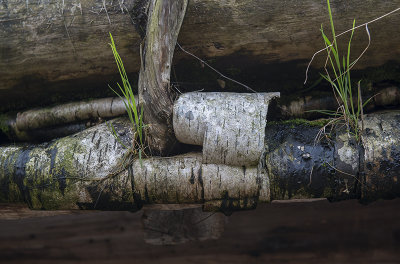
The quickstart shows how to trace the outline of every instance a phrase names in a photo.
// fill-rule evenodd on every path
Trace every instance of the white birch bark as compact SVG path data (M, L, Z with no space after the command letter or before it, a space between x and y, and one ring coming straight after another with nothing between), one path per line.
M254 166L258 164L264 148L264 142L266 119L269 101L275 97L279 97L279 93L266 93L248 94L226 93L203 93L195 92L181 95L174 105L173 125L175 134L178 140L183 143L203 146L203 163L220 164L225 164L237 166Z

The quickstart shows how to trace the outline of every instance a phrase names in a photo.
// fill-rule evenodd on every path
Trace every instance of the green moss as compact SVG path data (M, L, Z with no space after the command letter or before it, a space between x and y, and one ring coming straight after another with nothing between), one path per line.
M0 114L0 131L7 135L9 134L9 129L10 131L8 124L8 116L5 114Z
M398 83L400 83L400 64L396 62L391 61L379 67L374 67L368 68L362 72L362 79L368 81L375 83L376 83L384 81L394 81Z
M10 182L9 185L9 193L8 202L20 202L24 201L23 197L17 184L12 182Z
M311 192L311 190L303 186L295 191L295 192L291 198L292 199L307 199L314 198L314 196Z
M38 168L36 164L37 158L44 159L43 150L39 148L33 149L30 154L31 158L26 165L26 175L29 175L24 180L24 185L29 187L30 207L34 209L43 209L52 210L76 207L76 203L79 199L79 187L76 179L71 179L71 177L75 177L79 175L75 162L75 153L84 153L83 146L78 145L71 137L66 137L50 147L46 152L47 166ZM65 185L60 186L60 179L64 180Z
M291 119L289 120L268 122L267 125L289 125L292 127L290 128L295 128L297 126L301 126L301 125L305 126L316 127L322 127L328 123L329 121L329 119L322 119L314 120L298 119Z
M331 188L330 187L326 187L323 192L322 197L325 198L330 198L335 196L335 194Z

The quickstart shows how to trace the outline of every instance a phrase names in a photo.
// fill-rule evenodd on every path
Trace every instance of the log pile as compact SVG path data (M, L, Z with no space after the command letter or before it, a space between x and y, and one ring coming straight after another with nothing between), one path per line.
M203 165L203 153L191 153L173 157L156 157L136 161L127 169L121 169L126 150L118 144L105 124L100 125L71 136L38 146L4 146L0 148L0 175L1 201L14 202L27 202L32 208L41 209L115 209L136 210L146 203L201 203L208 210L221 210L225 212L238 209L253 208L259 202L266 202L277 199L310 198L325 197L334 200L356 198L361 198L368 201L380 198L392 198L400 195L400 187L396 180L400 159L399 151L400 113L392 112L367 115L364 120L365 132L362 148L358 145L344 132L333 133L330 141L315 142L314 140L320 128L306 124L298 125L284 123L267 125L266 130L265 154L262 159L261 173L253 173L245 167L225 165ZM115 121L115 126L124 143L129 145L131 134L127 120Z

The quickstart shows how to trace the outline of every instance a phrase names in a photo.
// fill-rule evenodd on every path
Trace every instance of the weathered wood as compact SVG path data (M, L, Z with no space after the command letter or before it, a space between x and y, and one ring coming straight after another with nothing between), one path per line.
M117 72L109 46L108 32L112 32L119 51L129 73L138 72L140 65L139 47L141 40L139 34L134 31L131 21L131 16L138 28L143 27L140 21L145 15L144 6L147 1L131 0L122 1L126 8L120 6L121 1L88 0L84 1L14 1L1 2L0 11L0 104L12 107L22 107L8 104L11 98L16 104L22 102L45 101L61 91L88 91L89 88L108 89L106 85L112 75ZM194 0L189 3L179 39L180 44L189 51L204 58L227 57L226 61L220 63L221 70L227 71L233 68L241 68L250 66L292 61L299 67L295 71L304 73L306 64L314 52L322 48L323 44L319 29L322 22L326 29L329 23L325 1L306 0L296 1L278 1L248 0L244 1ZM373 40L365 57L355 66L361 68L380 65L389 60L399 60L400 56L399 37L397 26L400 22L400 15L396 13L368 26ZM354 17L359 25L399 7L400 0L388 1L336 0L331 1L337 32L349 29ZM352 54L357 55L365 47L367 38L362 29L355 33ZM275 78L266 72L259 76L267 83ZM178 50L175 55L176 59L189 58L188 55ZM68 85L60 86L63 81L70 81ZM257 87L263 91L268 91L268 87ZM318 67L323 64L316 62L314 66ZM292 78L285 75L285 79Z
M149 126L145 131L147 142L153 155L169 155L176 142L172 125L172 112L174 97L175 95L170 85L170 75L174 51L179 32L185 15L188 0L179 0L175 1L161 0L151 0L148 12L148 18L145 38L141 53L142 59L141 68L139 76L139 103L144 110L144 122Z
M226 218L222 213L204 212L201 205L161 204L163 205L156 205L146 206L143 211L142 219L144 228L145 242L154 245L175 245L185 243L191 241L202 241L211 239L214 240L220 238L224 230Z

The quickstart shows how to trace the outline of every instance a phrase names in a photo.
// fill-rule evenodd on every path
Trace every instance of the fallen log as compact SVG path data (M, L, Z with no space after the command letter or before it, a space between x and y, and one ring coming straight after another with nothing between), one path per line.
M121 170L121 158L126 152L115 140L104 124L95 127L75 135L36 147L4 146L0 148L0 200L8 202L25 201L34 209L94 209L118 209L135 210L147 203L202 203L207 210L221 210L227 212L240 209L254 208L258 202L266 202L277 199L312 198L327 198L333 200L358 198L369 201L381 198L392 198L400 196L400 185L397 180L400 163L400 112L392 112L367 115L364 119L365 132L363 136L363 145L358 145L345 132L333 131L329 140L314 141L321 127L310 124L273 123L266 126L266 138L265 156L262 167L253 167L211 164L202 164L202 153L194 153L173 157L154 157L140 161L136 160L128 169ZM122 120L115 123L118 132L126 144L130 142L129 124Z
M120 178L104 181L110 173L123 167L122 160L128 151L116 140L107 125L103 123L74 135L59 139L51 142L38 145L14 145L7 147L0 147L0 164L1 200L18 201L25 201L31 208L42 209L57 209L66 208L77 209L94 208L97 203L100 208L103 200L107 201L104 208L124 209L131 208L132 200L130 188L125 188L127 179ZM126 146L130 146L132 135L129 121L125 119L117 119L112 122L118 133L120 141ZM101 196L102 200L97 199Z
M321 110L330 110L335 111L339 108L336 99L332 96L332 92L320 92L316 93L314 92L305 95L301 94L294 94L290 95L290 99L284 98L273 105L272 109L269 109L272 113L269 120L283 120L291 118L304 118L309 119L324 116L317 111ZM371 112L379 110L383 108L395 108L400 106L400 88L395 86L386 86L382 88L378 87L367 88L362 92L363 98L363 102L368 102L364 108L364 111ZM354 103L357 103L357 98L353 98Z
M68 1L8 1L0 4L0 45L1 49L0 72L0 104L4 109L19 108L26 104L51 103L50 95L59 94L68 101L75 91L92 93L109 89L104 84L118 75L108 43L108 32L112 32L121 55L125 62L129 61L127 68L128 73L138 73L140 65L139 47L141 42L140 36L146 27L147 1L110 1L91 0L82 2ZM242 1L238 3L230 1L204 0L190 1L179 37L179 43L190 52L205 58L226 58L218 64L221 69L230 70L290 61L294 63L297 72L301 71L301 83L306 64L313 53L323 47L319 29L321 24L329 25L325 1L303 0L294 2L289 4L283 1ZM400 22L400 16L396 13L379 21L369 25L372 41L371 45L363 60L359 61L355 67L364 68L370 66L378 66L390 60L398 60L400 49L396 44L400 37L397 31L397 26ZM384 2L355 0L350 2L340 1L331 1L338 33L348 29L353 18L360 24L382 15L398 7L399 1ZM366 45L367 36L363 31L358 31L352 44L352 54L359 54ZM256 78L265 79L264 83L271 83L275 74L267 75L263 72ZM175 59L189 58L184 52L177 50ZM259 91L266 91L267 87L258 87ZM135 32L132 22L140 32ZM316 62L317 68L323 64ZM291 76L285 76L286 81Z
M92 126L100 121L120 116L126 113L125 104L123 98L114 97L110 98L106 98L89 100L58 105L57 106L35 109L19 112L16 114L4 114L0 120L0 127L3 133L12 141L39 141L41 142L48 141L54 138L67 136L83 130L88 127Z

